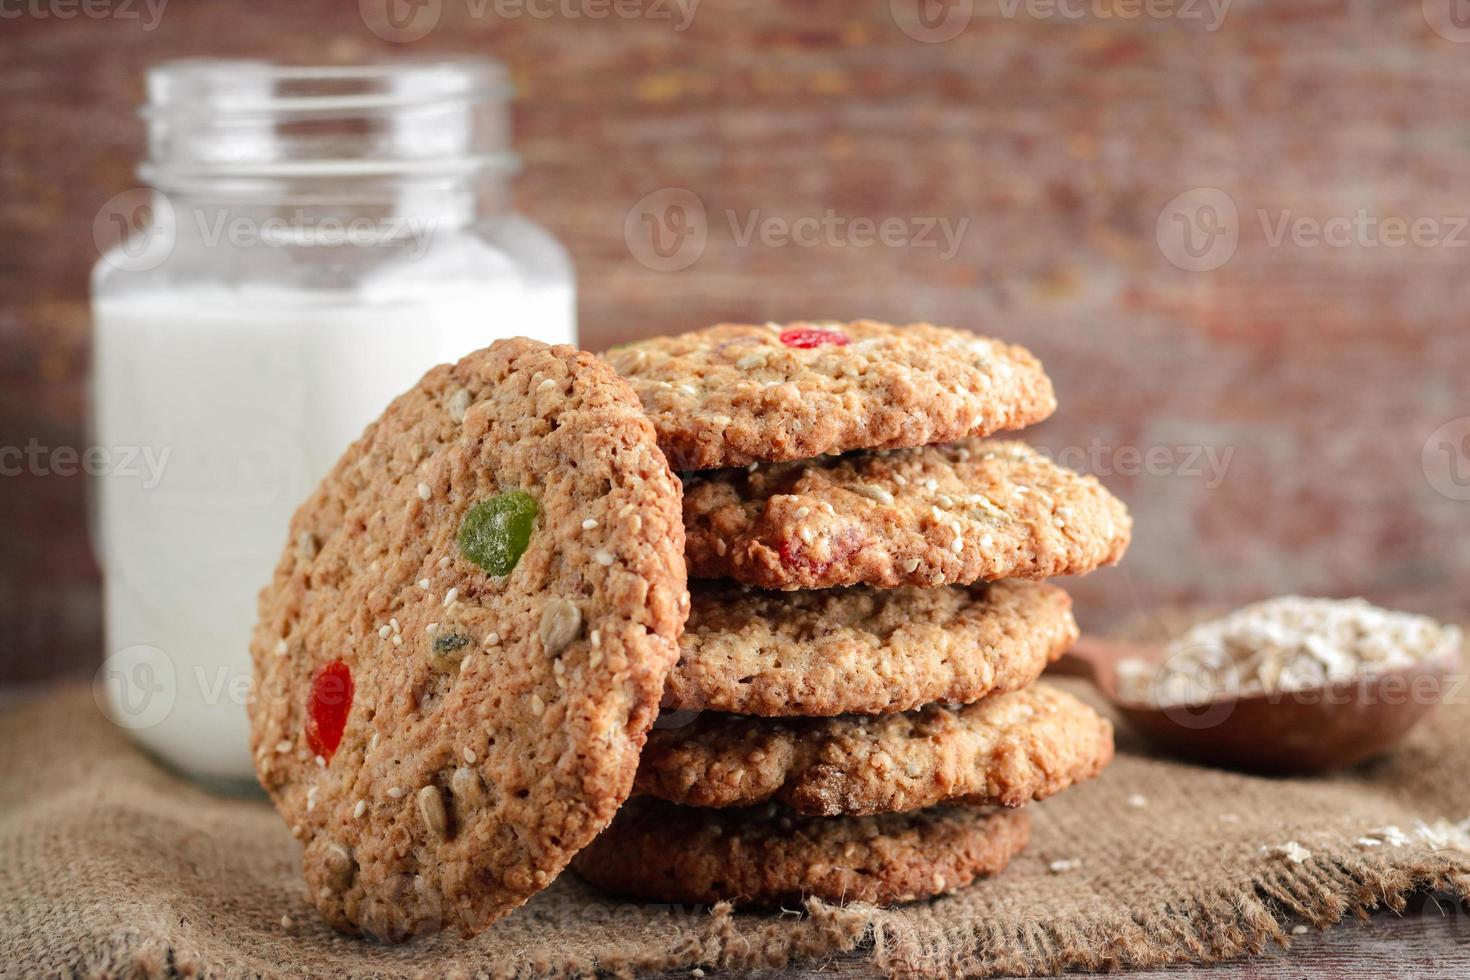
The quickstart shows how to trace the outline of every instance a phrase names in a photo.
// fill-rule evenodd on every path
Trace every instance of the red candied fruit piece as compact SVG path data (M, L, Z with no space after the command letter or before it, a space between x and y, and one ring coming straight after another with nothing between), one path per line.
M800 349L810 349L825 345L846 346L851 340L840 331L812 328L786 330L779 335L780 342L788 347Z
M307 742L312 752L329 761L340 743L354 696L354 685L350 669L342 660L335 660L318 669L312 680L306 726Z
M850 557L860 549L862 543L858 534L853 528L847 528L831 541L829 548L830 560L822 561L803 553L800 542L788 539L781 542L778 548L779 559L786 566L800 570L815 578L822 576L835 564Z

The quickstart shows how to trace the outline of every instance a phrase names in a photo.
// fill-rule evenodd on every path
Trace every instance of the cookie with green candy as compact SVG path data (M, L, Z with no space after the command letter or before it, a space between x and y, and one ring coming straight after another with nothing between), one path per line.
M546 886L611 820L628 793L687 612L679 488L630 387L590 354L519 339L505 341L430 372L372 423L295 515L274 579L263 592L252 648L257 684L251 712L253 756L260 781L300 842L310 897L334 927L393 942L445 927L472 935Z

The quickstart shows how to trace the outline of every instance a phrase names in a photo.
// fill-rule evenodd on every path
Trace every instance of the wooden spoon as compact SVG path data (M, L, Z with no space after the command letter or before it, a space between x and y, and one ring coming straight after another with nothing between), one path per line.
M1201 705L1161 705L1130 700L1118 693L1117 664L1135 658L1161 665L1165 659L1163 647L1083 638L1050 669L1055 673L1086 677L1112 703L1131 726L1164 751L1198 762L1249 771L1282 774L1319 772L1354 765L1388 752L1447 695L1464 697L1465 681L1458 655L1420 662L1408 667L1350 681L1338 682L1307 690L1222 697Z

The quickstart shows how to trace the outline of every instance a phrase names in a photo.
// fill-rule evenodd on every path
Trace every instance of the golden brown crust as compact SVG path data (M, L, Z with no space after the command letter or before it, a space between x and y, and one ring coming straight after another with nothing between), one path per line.
M691 586L691 613L681 643L681 659L669 676L663 699L665 709L706 710L764 716L829 716L847 713L878 714L906 711L933 702L969 703L987 695L1024 688L1078 639L1069 596L1054 584L1012 581L935 589L880 590L867 587L815 591L767 592L713 580Z
M836 904L862 902L883 905L918 900L958 890L982 875L999 873L1029 842L1029 818L1024 811L990 811L967 807L937 807L912 813L857 817L799 817L770 806L737 810L709 810L638 798L628 803L609 829L573 860L577 873L599 887L653 901L708 903L723 901L752 905L796 905L809 896Z
M257 684L252 716L252 745L259 779L305 848L304 867L312 899L335 927L394 941L450 924L472 934L543 887L610 821L627 794L687 612L678 486L630 389L589 353L512 339L431 371L369 427L296 514L273 582L263 592L252 648ZM508 574L493 575L461 552L457 537L470 507L512 490L528 491L539 505L528 547ZM317 762L306 729L312 677L334 660L350 669L355 689L340 746Z
M917 711L883 716L845 716L827 719L770 719L708 713L681 727L658 727L651 733L639 768L635 792L687 806L736 807L776 801L803 815L854 815L911 811L948 801L1016 807L1048 796L1098 773L1113 758L1112 724L1074 697L1049 685L1039 684L1024 690L990 697L960 708L932 704Z
M1021 442L970 440L949 445L817 459L687 476L684 508L691 576L728 577L766 589L815 589L860 584L891 588L907 585L927 587L1011 578L1033 579L1088 572L1121 559L1131 536L1131 519L1125 507L1094 478L1072 473Z
M922 324L898 326L866 320L851 323L723 324L671 337L659 337L615 349L604 356L631 381L658 432L660 445L678 471L743 466L751 462L802 459L859 449L910 447L1021 428L1045 419L1056 407L1052 385L1030 351L961 330ZM809 348L787 346L780 338L788 331L835 331L850 341L844 345L825 343Z

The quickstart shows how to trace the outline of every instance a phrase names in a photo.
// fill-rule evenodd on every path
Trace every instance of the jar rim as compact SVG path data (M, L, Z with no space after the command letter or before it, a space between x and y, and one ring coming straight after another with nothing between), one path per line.
M141 179L159 187L234 179L448 178L514 172L517 161L510 147L508 105L513 89L503 64L479 55L396 59L347 65L300 65L241 59L182 59L158 63L146 72L147 105L140 111L149 128L149 158L138 168Z
M515 92L504 64L483 56L453 56L445 57L419 57L338 65L283 64L254 59L185 58L160 62L146 70L147 103L139 112L145 119L153 120L166 115L208 115L357 113L433 104L508 101Z

